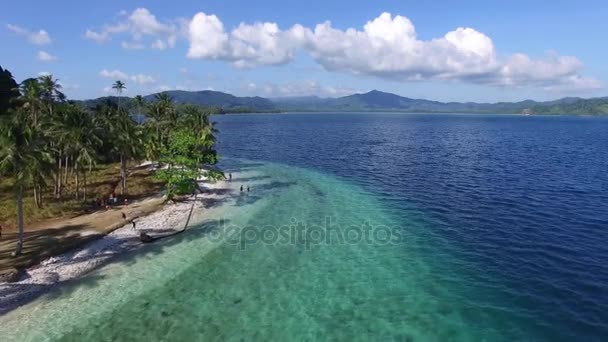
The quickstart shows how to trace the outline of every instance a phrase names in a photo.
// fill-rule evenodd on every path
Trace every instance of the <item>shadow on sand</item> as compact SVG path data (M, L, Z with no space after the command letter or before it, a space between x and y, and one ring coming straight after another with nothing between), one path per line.
M9 283L0 285L0 315L3 315L17 308L44 296L51 299L67 295L80 288L97 286L107 276L94 272L110 263L132 265L140 258L163 253L165 249L182 242L196 240L204 237L215 229L229 222L229 220L211 220L201 223L181 234L166 238L154 244L144 245L139 248L127 250L118 254L108 254L107 258L99 260L103 254L93 253L86 255L87 248L82 249L85 255L61 264L69 265L98 258L99 262L81 278L57 282L60 276L56 273L48 272L47 284L29 284ZM139 244L138 238L132 236L121 239L111 236L106 236L107 239L117 240L109 244L113 245L117 244L126 246Z

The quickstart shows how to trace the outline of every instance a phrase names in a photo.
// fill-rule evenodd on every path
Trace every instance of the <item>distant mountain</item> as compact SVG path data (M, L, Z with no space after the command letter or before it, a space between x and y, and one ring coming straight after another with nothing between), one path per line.
M221 92L208 90L202 91L189 91L173 90L165 92L172 98L174 102L181 104L191 104L208 106L221 108L224 112L274 112L278 111L274 103L266 98L258 97L239 97L229 94ZM92 108L107 101L118 102L118 97L112 95L103 97L81 101L87 107ZM123 96L121 99L122 106L128 109L132 109L136 107L133 98ZM154 93L143 97L146 102L154 101L155 97L158 93Z
M270 99L259 97L239 97L226 93L215 91L186 91L177 90L166 92L178 103L188 103L200 105L220 107L223 112L266 112L289 111L385 111L425 113L476 113L499 114L579 114L602 115L608 114L608 97L586 99L570 97L552 101L540 102L529 100L514 102L482 103L468 102L443 102L420 99L415 99L375 90L366 93L349 95L337 98L322 98L315 96L277 98ZM104 101L117 101L117 97L114 96L82 101L85 105L92 107ZM122 97L121 101L126 108L134 108L134 102L129 97ZM153 101L156 94L151 94L144 97L148 101Z
M422 99L414 99L376 90L365 93L351 95L333 99L305 98L272 99L279 109L284 110L323 111L391 111L429 113L477 113L500 114L517 114L521 113L540 114L608 114L608 98L584 99L571 97L547 102L538 102L531 100L516 102L482 103L469 102L465 103L455 102L441 102Z
M180 103L187 103L199 105L214 106L220 107L225 110L231 110L248 108L257 111L275 111L276 107L274 103L266 98L258 97L238 97L230 94L217 91L206 90L202 91L191 91L174 90L165 92L172 97L175 102ZM146 101L153 101L156 94L151 94L144 97Z

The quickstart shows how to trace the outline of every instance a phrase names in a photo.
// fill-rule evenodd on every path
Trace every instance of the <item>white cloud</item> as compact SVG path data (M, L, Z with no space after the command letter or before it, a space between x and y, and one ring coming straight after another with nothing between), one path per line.
M135 50L144 49L145 47L142 43L136 42L128 42L125 41L121 42L121 47L128 50Z
M111 71L104 69L100 72L100 76L107 78L121 80L126 80L130 77L127 74L118 70L113 70Z
M52 40L49 35L45 30L33 31L26 29L16 25L11 24L7 24L7 28L11 31L18 35L26 38L30 43L38 45L43 45L50 44Z
M168 44L163 41L164 40L158 39L150 46L153 48L160 50L165 50L168 46Z
M364 25L362 30L354 28L337 29L328 21L309 28L297 24L286 30L281 30L276 23L241 24L228 33L219 17L199 12L190 21L188 27L189 48L187 56L194 59L216 59L230 62L236 67L253 67L263 65L280 65L292 60L297 51L305 51L326 70L378 77L400 81L451 80L500 86L539 86L545 88L554 86L591 87L601 86L601 82L581 75L583 65L576 57L552 55L542 59L533 59L523 53L500 57L490 37L472 28L460 27L440 37L428 40L418 39L413 23L406 17L384 13Z
M193 17L189 25L189 31L190 47L188 53L188 57L193 58L219 58L226 55L228 36L224 31L223 24L216 15L211 15L208 16L204 13L200 12Z
M130 75L119 70L110 70L104 69L100 71L99 75L104 78L115 80L120 80L125 82L130 81L139 85L146 85L153 84L157 82L155 78L149 75L143 74L136 74Z
M109 40L110 40L110 36L108 32L96 32L88 29L85 33L85 38L88 39L96 41L99 44L103 43Z
M276 65L286 63L293 59L295 48L301 45L305 29L300 24L287 31L281 31L276 23L257 23L250 25L242 23L229 34L225 31L223 24L217 16L199 12L193 17L188 26L188 30L190 45L187 56L191 58L201 58L218 59L230 61L237 67L253 67L259 65Z
M156 81L152 76L143 74L138 74L130 76L130 80L136 83L141 85L152 84L156 82Z
M42 71L38 73L38 76L46 76L53 75L50 72L46 71Z
M93 40L100 44L111 40L113 35L127 35L131 37L132 42L122 42L121 46L126 49L137 49L144 48L146 44L141 41L146 37L151 37L153 42L150 46L154 48L161 49L171 48L175 46L177 40L177 36L180 32L180 23L178 19L171 22L161 22L150 11L145 8L137 8L130 15L126 12L119 12L122 21L111 25L105 25L102 29L98 30L88 29L85 33L85 38Z
M52 61L57 59L57 57L48 53L49 52L43 51L42 50L38 52L37 57L40 61Z

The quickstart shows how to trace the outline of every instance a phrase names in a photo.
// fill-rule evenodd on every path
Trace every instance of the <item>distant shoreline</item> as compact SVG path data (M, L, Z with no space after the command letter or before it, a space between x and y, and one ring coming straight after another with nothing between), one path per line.
M494 114L499 115L510 114L551 115L588 115L599 116L608 115L608 97L587 98L567 97L550 101L541 101L527 100L515 102L500 102L490 103L468 102L445 102L410 98L390 93L375 90L365 93L360 93L334 98L323 98L315 96L267 98L257 96L241 97L218 91L183 91L174 90L163 92L179 104L189 104L212 108L222 114L243 113L327 112L393 112L443 114ZM105 101L117 101L120 97L124 106L136 110L136 105L133 98L122 96L109 96L79 101L90 108ZM152 101L158 93L144 96L145 101Z
M226 115L239 115L262 114L326 114L330 113L341 114L408 114L431 115L437 114L450 115L485 115L508 116L534 116L538 117L557 116L577 116L600 117L608 117L608 114L601 113L597 114L569 113L543 113L535 114L513 113L500 113L478 112L432 112L412 111L390 110L367 111L359 110L346 111L334 110L320 110L316 111L283 111L275 112L277 111L267 112L262 111L256 112L235 112L212 114L221 116Z

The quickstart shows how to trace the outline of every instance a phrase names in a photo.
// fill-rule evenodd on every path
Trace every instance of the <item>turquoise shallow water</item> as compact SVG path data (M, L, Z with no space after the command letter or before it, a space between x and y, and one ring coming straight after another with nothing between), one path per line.
M418 227L415 222L397 224L373 196L354 186L334 178L304 169L257 162L238 164L238 168L247 171L234 182L247 180L254 192L238 198L223 215L223 222L205 222L178 239L133 253L71 285L58 289L30 306L13 312L0 319L0 334L10 340L38 340L45 337L55 340L123 340L270 339L320 338L363 339L374 338L464 340L496 337L494 331L473 328L485 317L468 317L466 310L462 310L456 289L443 287L434 281L433 266L416 253ZM298 235L292 232L303 225L309 227ZM229 239L224 231L237 231Z

